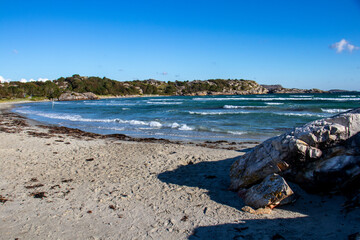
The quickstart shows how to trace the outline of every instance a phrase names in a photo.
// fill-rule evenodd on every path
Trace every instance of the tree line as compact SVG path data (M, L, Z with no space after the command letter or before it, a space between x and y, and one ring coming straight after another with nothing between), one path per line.
M204 80L164 82L152 79L128 81L121 82L104 77L84 77L77 74L70 77L61 77L53 81L39 82L29 82L25 83L19 82L0 83L0 99L27 98L40 98L57 99L63 92L79 92L77 93L91 92L97 95L109 95L116 96L139 95L189 95L201 92L218 92L241 91L250 90L259 86L256 82L250 80L236 79L216 79Z

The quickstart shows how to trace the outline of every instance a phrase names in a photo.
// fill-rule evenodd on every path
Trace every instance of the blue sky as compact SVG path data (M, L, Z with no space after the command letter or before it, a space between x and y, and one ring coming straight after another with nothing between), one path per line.
M52 79L78 74L88 76L105 76L119 81L154 78L165 81L219 78L236 78L251 79L263 84L281 84L286 87L360 90L360 0L274 1L257 0L249 1L210 0L124 1L71 1L67 0L57 1L13 1L0 0L0 79L12 80L45 78Z

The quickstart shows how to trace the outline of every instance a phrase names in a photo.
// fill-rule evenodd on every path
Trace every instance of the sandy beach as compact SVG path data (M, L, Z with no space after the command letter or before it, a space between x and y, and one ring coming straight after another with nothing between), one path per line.
M79 132L65 132L55 128L43 126L10 112L11 104L1 104L0 129L0 239L348 239L348 236L360 232L360 209L346 211L342 206L346 199L341 196L326 196L310 195L296 186L292 186L300 196L294 204L276 208L270 214L262 215L251 214L242 211L243 203L236 193L229 191L229 169L235 158L243 154L250 146L244 145L242 150L233 150L157 141L125 141L120 139Z

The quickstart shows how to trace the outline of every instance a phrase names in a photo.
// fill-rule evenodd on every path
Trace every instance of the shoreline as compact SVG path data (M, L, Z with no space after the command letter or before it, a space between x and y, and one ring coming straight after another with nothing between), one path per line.
M34 101L25 102L7 103L0 103L0 111L8 111L15 115L21 116L21 118L25 118L33 124L31 125L38 125L43 128L47 128L59 133L76 134L84 136L92 136L97 138L101 138L105 139L110 138L116 139L124 141L142 142L163 143L167 143L185 145L198 146L217 149L222 149L242 151L252 148L261 143L257 141L248 141L232 142L224 140L212 141L195 141L197 140L181 141L172 140L161 138L156 138L152 137L146 138L147 137L141 138L133 137L123 134L119 133L111 134L101 134L89 132L81 130L75 128L71 128L63 126L58 126L50 124L44 123L28 118L21 114L11 112L11 109L15 107L13 105L33 102Z
M286 239L345 239L350 235L360 231L358 224L360 208L346 213L341 206L345 200L342 196L320 196L308 194L296 186L291 186L299 195L299 199L293 204L276 208L268 215L256 215L241 211L243 203L236 193L229 191L229 168L236 158L244 153L238 151L212 148L193 145L155 142L143 142L125 141L115 138L105 138L100 135L83 132L75 129L44 127L33 124L23 117L5 110L0 111L0 168L4 170L0 172L0 239L204 239L277 239L281 236Z

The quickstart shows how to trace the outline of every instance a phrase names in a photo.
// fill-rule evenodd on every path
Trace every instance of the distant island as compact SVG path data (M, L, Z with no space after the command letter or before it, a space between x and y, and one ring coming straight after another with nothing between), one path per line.
M317 89L307 89L285 88L280 85L261 85L252 80L236 79L218 79L166 82L153 79L128 81L121 82L104 77L84 77L76 74L70 77L62 77L52 81L40 82L29 82L25 83L19 82L0 83L0 99L9 99L22 98L35 100L40 99L67 100L98 99L98 96L117 97L153 95L176 96L193 96L216 95L242 95L257 94L280 93L324 93L330 91L324 91ZM344 90L334 90L334 92L342 91Z

